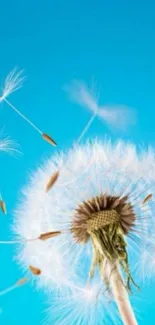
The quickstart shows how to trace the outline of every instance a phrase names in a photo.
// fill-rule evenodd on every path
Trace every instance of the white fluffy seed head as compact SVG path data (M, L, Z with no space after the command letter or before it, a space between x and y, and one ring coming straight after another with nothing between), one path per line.
M132 240L128 239L129 257L134 266L135 261L130 254L131 249L135 249L137 254L140 243L146 240L148 233L150 237L153 231L154 223L152 216L155 207L153 200L148 201L145 206L142 203L144 199L150 192L154 193L155 187L155 159L154 152L151 150L139 154L133 144L126 144L120 141L114 144L109 141L102 142L96 141L82 146L76 146L65 154L56 155L45 161L45 163L34 172L23 190L23 196L16 210L15 215L14 232L17 237L29 239L39 237L40 233L45 233L51 231L65 231L65 233L50 240L43 242L38 240L33 242L27 242L19 248L18 261L26 270L28 265L32 265L39 268L42 272L40 277L36 280L38 284L44 287L50 292L55 285L58 289L64 286L74 288L74 285L79 286L85 286L89 272L92 254L90 241L85 245L77 244L69 230L74 214L75 210L80 203L102 193L119 196L127 194L137 217L136 226L131 233ZM60 175L57 181L51 190L47 193L43 192L51 174L60 169Z

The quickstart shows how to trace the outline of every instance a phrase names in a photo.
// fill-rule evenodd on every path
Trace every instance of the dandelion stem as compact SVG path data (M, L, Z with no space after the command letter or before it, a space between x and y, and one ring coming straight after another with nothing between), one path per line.
M118 307L124 325L138 325L133 311L129 300L127 291L123 283L122 278L120 273L119 268L117 264L113 265L112 263L108 262L109 266L112 271L110 279L110 282L115 300L116 303Z

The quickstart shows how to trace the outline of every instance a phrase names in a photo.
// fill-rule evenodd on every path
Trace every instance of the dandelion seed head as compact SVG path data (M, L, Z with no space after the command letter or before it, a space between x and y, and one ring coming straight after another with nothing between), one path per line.
M129 200L133 207L136 216L135 227L131 233L134 237L134 242L129 236L128 243L129 250L138 249L139 243L144 243L148 229L151 237L153 220L152 215L154 204L150 199L144 207L143 201L150 192L149 188L155 186L155 172L154 155L148 158L148 152L142 153L138 153L135 147L131 144L126 144L120 141L114 144L107 140L103 143L96 140L94 143L88 143L82 146L76 146L65 154L56 155L48 160L32 174L31 178L23 191L23 197L15 212L14 233L21 238L34 238L39 237L41 233L45 233L51 231L62 231L62 235L58 236L46 241L25 242L19 249L17 256L18 262L25 268L29 265L34 265L43 271L37 281L39 286L43 287L50 291L53 287L58 288L65 286L74 286L74 284L80 285L84 287L87 281L91 262L91 246L89 242L85 245L77 244L70 230L74 215L77 208L81 203L103 193L107 193L107 195L122 196L128 194ZM47 193L44 192L44 188L47 181L53 173L61 169L59 177L52 189ZM146 161L150 161L146 174Z

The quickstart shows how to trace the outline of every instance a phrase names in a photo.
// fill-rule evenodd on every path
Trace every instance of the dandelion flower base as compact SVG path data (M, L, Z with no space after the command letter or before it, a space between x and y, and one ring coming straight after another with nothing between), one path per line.
M101 195L82 203L77 209L75 216L72 223L71 231L78 243L87 242L90 237L92 243L93 249L93 253L92 264L89 276L89 280L93 277L96 267L98 267L103 278L106 282L108 288L109 286L110 278L109 281L104 273L107 270L103 270L103 264L104 260L111 261L119 261L120 264L127 277L127 282L126 286L129 292L130 290L130 281L134 283L130 273L128 261L128 256L126 247L127 245L125 240L124 235L128 233L134 224L135 216L132 206L128 201L128 196L122 198L109 196L105 195Z

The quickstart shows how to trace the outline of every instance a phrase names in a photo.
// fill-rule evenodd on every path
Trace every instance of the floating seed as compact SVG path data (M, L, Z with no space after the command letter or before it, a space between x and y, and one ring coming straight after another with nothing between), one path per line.
M37 276L41 274L41 270L38 268L31 266L29 266L29 268L32 273L33 274Z
M18 286L21 286L28 282L30 280L26 277L22 278L16 283Z
M143 204L147 203L152 197L154 195L150 194L147 196L146 197L143 201Z
M45 191L48 192L50 190L57 180L59 176L59 171L58 171L54 173L53 173L48 182L46 186L46 187Z
M53 232L49 232L41 234L39 237L40 240L47 240L51 238L61 234L61 232L60 231L57 231Z
M44 133L42 133L42 138L46 141L54 146L56 146L57 145L55 141L48 135Z
M6 206L5 202L2 200L0 200L0 207L3 213L6 214L7 213Z

